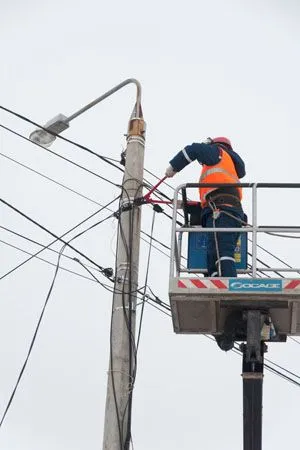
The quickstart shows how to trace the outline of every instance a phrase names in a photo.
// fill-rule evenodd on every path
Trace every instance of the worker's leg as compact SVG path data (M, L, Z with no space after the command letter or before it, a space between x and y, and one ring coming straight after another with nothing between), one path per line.
M216 262L218 258L217 256L215 239L217 238L217 233L209 233L211 232L207 233L207 266L208 276L210 277L214 276L218 276L218 270L216 266ZM205 227L211 228L214 227L212 214L208 214L206 217L205 223Z
M239 233L220 232L218 233L208 233L208 266L209 276L218 276L218 266L221 272L221 276L228 277L235 277L237 276L234 258L234 253L239 234ZM228 209L229 217L225 212L221 212L218 218L214 222L212 214L209 214L205 223L205 227L228 228L236 228L241 226L241 221L243 218L243 214L242 210ZM233 314L227 318L224 328L224 332L220 335L216 335L215 338L218 345L223 351L228 351L234 347L235 335L237 323L237 317ZM218 265L218 259L219 257L220 265Z
M220 270L223 277L236 277L237 275L234 257L235 248L240 233L218 233L219 252ZM232 224L231 227L237 227L237 225ZM215 264L218 266L218 263Z
M239 234L240 233L231 233L223 232L221 233L208 233L207 254L207 260L208 276L218 276L220 271L222 277L236 277L237 274L234 259L234 253ZM225 212L221 212L218 218L214 220L212 214L207 214L205 222L205 227L228 228L235 228L241 226L240 218L242 213L229 210L234 217L226 215Z

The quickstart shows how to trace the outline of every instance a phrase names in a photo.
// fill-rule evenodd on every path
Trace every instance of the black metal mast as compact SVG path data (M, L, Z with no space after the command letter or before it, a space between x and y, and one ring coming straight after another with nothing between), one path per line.
M246 311L247 321L247 343L240 346L243 356L243 371L242 375L243 379L243 414L244 436L244 450L262 450L262 408L263 386L263 377L264 357L267 347L265 343L261 341L261 326L263 313L258 310Z

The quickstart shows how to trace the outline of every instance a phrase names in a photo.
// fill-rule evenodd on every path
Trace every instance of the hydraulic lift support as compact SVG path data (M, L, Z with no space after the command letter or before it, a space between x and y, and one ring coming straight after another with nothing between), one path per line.
M217 234L223 232L240 232L241 242L237 247L236 258L238 277L206 277L206 268L207 249L205 234L216 230L201 226L201 205L189 201L186 190L202 187L226 187L227 185L213 184L185 183L175 189L173 204L173 216L171 240L169 294L174 332L178 334L208 334L215 337L219 346L227 352L233 342L239 342L243 358L242 368L243 386L243 400L244 450L262 450L262 403L264 354L267 350L267 343L285 342L288 336L300 336L300 277L283 277L280 272L300 273L299 267L259 267L257 255L257 238L259 233L295 233L300 234L300 226L259 226L257 206L258 190L268 188L300 189L300 183L241 183L236 186L252 189L252 203L251 220L252 224L237 229L219 228ZM252 232L252 242L251 265L248 267L247 246L242 245L242 237ZM184 210L184 224L178 223L177 216L179 208ZM258 273L272 272L276 277L258 276ZM187 254L187 264L181 260Z
M261 341L261 335L262 323L266 320L266 316L261 310L250 310L245 312L245 318L247 322L247 344L243 343L239 346L243 354L242 372L243 382L243 419L244 431L243 435L244 445L244 450L262 450L262 404L264 354L267 350L266 344Z

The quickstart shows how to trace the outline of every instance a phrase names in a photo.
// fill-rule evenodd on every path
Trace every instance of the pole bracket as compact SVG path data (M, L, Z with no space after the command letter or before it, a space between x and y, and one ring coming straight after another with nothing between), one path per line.
M261 335L262 325L266 317L265 313L259 310L249 310L244 313L246 317L247 323L247 334L246 357L246 362L262 363L261 340L262 342Z

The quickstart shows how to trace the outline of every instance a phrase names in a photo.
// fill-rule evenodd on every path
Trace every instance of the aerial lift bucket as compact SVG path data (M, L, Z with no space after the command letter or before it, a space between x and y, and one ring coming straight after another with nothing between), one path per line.
M300 268L257 268L257 234L263 232L300 233L300 227L263 227L257 225L257 189L262 188L300 188L300 184L291 184L243 183L238 186L252 189L252 225L240 228L218 228L218 232L240 232L241 237L235 255L238 278L210 277L205 276L206 268L206 233L216 231L209 228L203 228L196 223L188 206L187 189L200 188L201 184L190 183L178 187L175 191L173 204L174 208L172 231L169 294L174 332L181 334L209 334L217 337L223 333L229 320L237 322L233 324L235 328L235 340L242 342L239 348L243 355L244 438L244 450L262 450L262 389L264 354L267 349L266 342L285 342L288 335L300 336L300 277L294 278L260 278L257 273L272 272L281 276L280 272L300 273ZM247 233L252 233L252 268L248 269L247 252ZM186 233L188 235L187 252L187 265L182 265L183 237ZM178 204L183 207L184 224L179 227L177 218ZM264 336L262 332L266 325L269 332ZM222 185L210 184L216 188ZM182 200L177 199L180 193Z

